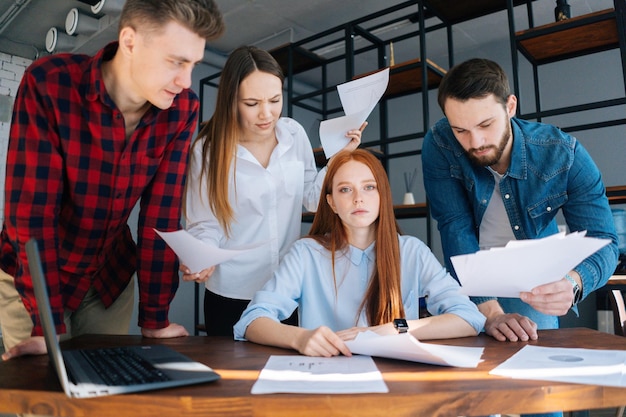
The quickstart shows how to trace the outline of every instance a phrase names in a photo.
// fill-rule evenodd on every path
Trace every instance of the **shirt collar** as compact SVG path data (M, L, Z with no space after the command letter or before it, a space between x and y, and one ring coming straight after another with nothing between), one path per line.
M516 122L515 118L511 118L511 123L513 142L511 152L511 160L507 175L514 178L521 179L525 179L527 176L527 159L525 141L526 143L526 137Z
M375 242L374 242L364 250L362 250L351 245L349 245L349 253L348 255L351 262L356 266L360 265L360 264L366 256L369 262L375 261L375 252L374 250L375 246Z
M101 97L102 102L112 107L116 107L106 90L102 76L102 62L112 60L118 48L118 42L115 41L108 44L94 55L86 72L84 78L87 82L84 84L87 88L85 96L87 100L94 101Z

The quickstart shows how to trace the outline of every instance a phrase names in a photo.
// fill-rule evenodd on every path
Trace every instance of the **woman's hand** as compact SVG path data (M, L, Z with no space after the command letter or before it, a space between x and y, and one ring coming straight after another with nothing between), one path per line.
M316 356L327 357L336 356L340 354L347 356L351 356L351 352L340 337L329 328L325 326L321 326L313 330L305 330L300 333L295 341L295 347L298 352L304 355L311 356Z
M206 282L215 270L215 266L210 267L203 270L199 272L192 273L190 269L184 265L181 264L179 268L180 271L184 273L182 277L183 281L193 281L197 283L201 283Z
M336 333L343 341L347 341L352 340L361 332L367 331L371 331L381 336L397 334L397 332L394 327L392 322L380 325L368 327L354 327L347 329L339 331Z
M357 149L361 142L362 132L368 124L366 120L359 129L351 130L346 133L346 137L351 139L349 143L342 150L351 151Z

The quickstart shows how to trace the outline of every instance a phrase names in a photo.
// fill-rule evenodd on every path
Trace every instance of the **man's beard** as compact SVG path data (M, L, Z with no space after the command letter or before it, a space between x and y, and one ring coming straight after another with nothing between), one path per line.
M491 166L497 164L500 160L508 142L511 136L511 130L510 123L506 123L506 128L498 145L491 145L478 148L470 149L466 153L471 162L478 166L486 167ZM480 157L475 155L475 152L481 152L488 149L494 149L496 154L492 154Z

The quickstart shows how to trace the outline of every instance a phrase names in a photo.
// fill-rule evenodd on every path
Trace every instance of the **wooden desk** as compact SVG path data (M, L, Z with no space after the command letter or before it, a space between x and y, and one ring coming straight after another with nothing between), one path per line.
M541 381L517 380L488 375L490 371L527 343L502 343L482 334L478 337L449 340L441 343L465 346L485 346L484 361L475 369L462 369L375 358L390 391L386 394L332 395L251 395L250 390L269 355L294 354L290 351L220 338L199 336L159 341L132 336L107 337L103 336L88 336L64 343L66 347L88 347L115 344L163 343L211 366L223 376L215 383L143 393L86 399L70 399L64 395L46 356L22 358L0 363L0 413L30 413L61 416L112 416L117 417L146 415L163 416L296 416L432 416L485 415L495 413L535 413L556 410L573 410L616 407L626 402L626 388L620 388ZM541 331L537 345L607 349L626 349L626 339L585 328Z

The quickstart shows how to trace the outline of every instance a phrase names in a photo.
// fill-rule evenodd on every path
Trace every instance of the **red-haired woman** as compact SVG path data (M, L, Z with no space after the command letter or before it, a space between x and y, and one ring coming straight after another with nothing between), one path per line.
M390 187L385 171L379 161L366 150L342 151L332 158L323 185L319 206L309 236L297 241L283 260L272 278L255 296L234 328L235 339L294 349L303 354L313 356L351 355L344 341L353 339L357 333L368 329L380 334L396 334L394 319L405 319L409 331L419 339L447 338L477 335L483 327L485 319L468 297L459 293L459 285L446 271L425 244L415 237L401 235L394 216ZM300 327L289 326L279 322L289 315L299 308ZM426 297L427 307L432 316L419 319L419 297Z

